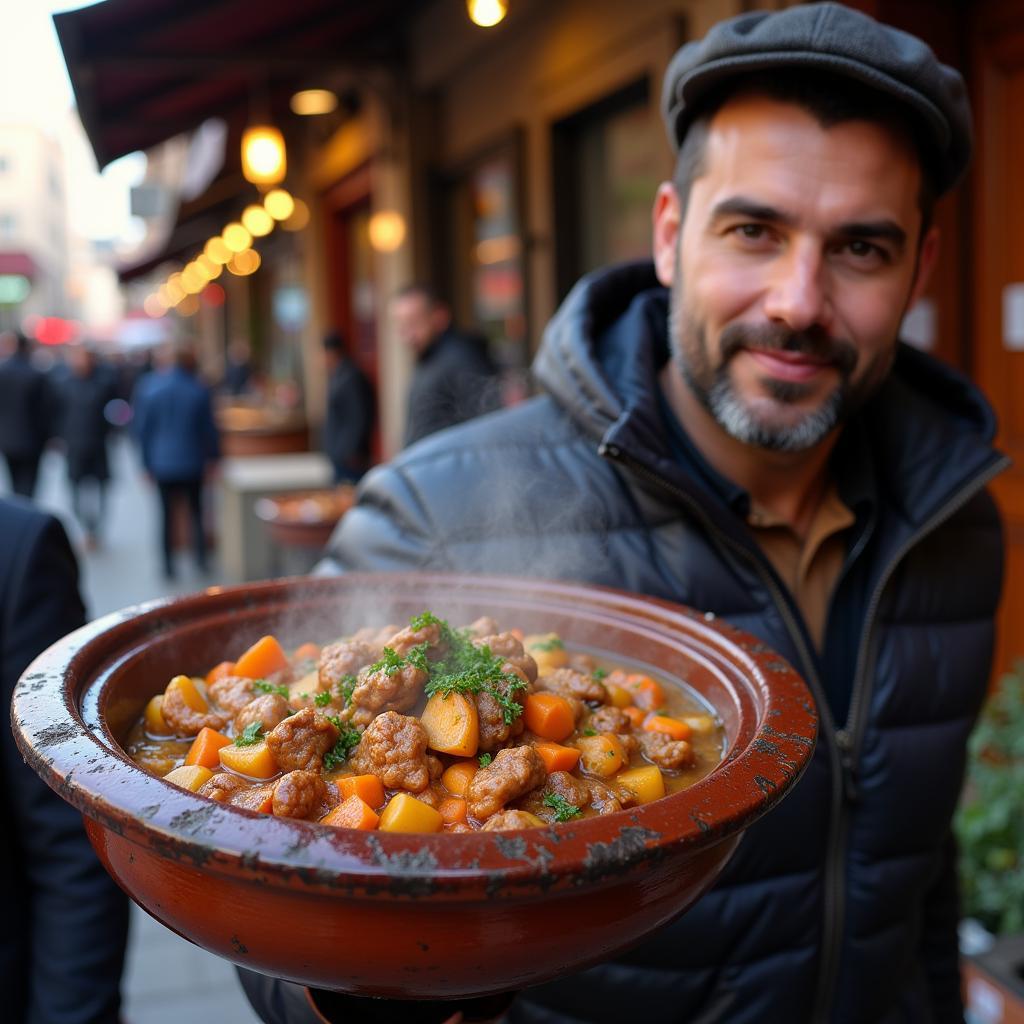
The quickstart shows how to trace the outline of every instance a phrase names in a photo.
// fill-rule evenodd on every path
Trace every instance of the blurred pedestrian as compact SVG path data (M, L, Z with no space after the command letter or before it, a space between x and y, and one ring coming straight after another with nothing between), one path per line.
M458 331L453 327L451 311L432 288L423 284L412 284L399 291L392 300L391 312L398 337L415 354L416 362L409 391L404 445L409 445L427 435L500 407L500 394L496 368L483 339Z
M15 493L31 498L35 490L41 456L46 442L52 431L53 404L51 391L44 373L33 365L30 358L30 341L20 332L4 332L0 337L0 450L6 462L12 489Z
M107 406L116 396L116 380L111 369L101 363L88 345L78 345L68 351L69 374L61 386L60 435L64 441L68 476L75 516L85 532L86 547L91 550L98 547L100 528L105 516L106 485L109 478L107 441L111 425L107 418Z
M332 331L326 335L323 341L325 365L328 376L325 425L323 432L322 445L332 464L336 482L356 482L370 465L370 447L375 411L375 397L371 382L345 351L343 339L339 333Z
M227 354L224 373L219 389L225 394L236 397L246 394L252 389L252 374L251 351L249 343L244 338L235 338L229 344Z
M162 516L162 553L165 579L174 580L174 512L180 501L186 502L190 513L196 564L201 573L208 570L202 506L203 479L213 468L220 454L219 435L213 416L210 392L198 378L195 354L185 346L176 352L165 353L162 367L141 379L136 389L134 423L145 470L158 486Z
M0 777L7 815L0 837L0 894L5 922L0 933L0 991L3 997L2 1019L10 1024L118 1024L120 988L128 928L128 899L103 869L90 844L77 809L58 797L24 762L15 745L8 720L0 730ZM56 519L20 499L0 499L0 703L8 710L16 681L36 655L67 633L84 624L86 617L78 590L78 567L63 529Z

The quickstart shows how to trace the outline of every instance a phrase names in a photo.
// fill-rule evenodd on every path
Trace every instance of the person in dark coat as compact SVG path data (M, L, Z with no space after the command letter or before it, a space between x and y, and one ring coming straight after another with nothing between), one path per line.
M0 931L0 991L3 995L2 1019L9 1024L119 1024L120 988L128 928L128 899L103 869L86 836L80 813L60 798L26 765L17 749L8 720L0 730L1 769L7 821L0 833L0 897L3 907L3 927ZM0 679L3 708L9 709L16 681L36 655L86 621L78 589L78 569L61 523L20 499L0 499Z
M159 490L162 522L161 544L165 579L175 578L173 523L174 510L179 501L186 501L190 512L195 559L200 572L207 572L207 555L203 515L203 483L220 455L219 433L214 420L209 389L197 378L195 356L189 348L182 348L170 357L170 364L140 379L136 389L133 422L145 470Z
M788 659L809 684L820 718L820 737L809 767L784 801L751 827L710 892L680 918L615 960L522 993L507 1018L510 1024L605 1022L764 1024L961 1024L956 856L950 822L963 779L967 738L986 693L1003 571L1002 527L987 485L1008 463L992 446L996 423L988 403L960 373L897 340L903 314L921 294L937 254L931 204L965 173L972 144L964 81L918 40L837 3L745 14L720 24L676 54L666 74L663 109L678 161L674 180L659 187L654 208L654 261L601 271L580 281L549 325L533 368L542 396L427 439L363 479L359 503L339 523L322 570L495 572L589 581L694 606L746 629Z
M22 333L6 332L0 335L0 451L5 459L13 492L31 498L35 490L42 453L46 442L53 432L53 397L44 373L32 365L30 357L30 341Z
M359 480L370 464L370 449L375 411L375 397L371 382L345 351L343 339L338 332L329 332L323 342L325 363L328 375L326 403L326 414L322 437L323 449L331 461L336 482L354 482Z
M407 446L432 433L500 407L500 391L496 368L483 339L457 331L453 326L450 309L430 287L414 283L399 291L392 300L391 313L397 336L414 354L416 359L408 395L404 445Z
M60 432L65 448L68 478L71 489L74 513L85 532L87 548L97 547L106 507L106 485L109 478L108 439L110 424L107 418L107 406L116 396L116 378L89 347L82 345L70 350L68 357L70 371L60 388L61 409Z

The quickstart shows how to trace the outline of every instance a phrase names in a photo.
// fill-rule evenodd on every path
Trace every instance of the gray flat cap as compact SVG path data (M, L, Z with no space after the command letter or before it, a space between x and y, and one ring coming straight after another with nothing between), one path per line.
M942 192L953 186L966 171L972 148L971 113L963 79L956 70L939 62L929 47L917 37L880 23L870 17L836 2L798 5L779 12L751 12L717 23L702 40L689 42L676 53L666 72L661 106L672 146L678 149L692 120L700 113L701 99L723 82L748 72L786 68L808 68L853 79L898 101L920 122L940 161L935 180Z

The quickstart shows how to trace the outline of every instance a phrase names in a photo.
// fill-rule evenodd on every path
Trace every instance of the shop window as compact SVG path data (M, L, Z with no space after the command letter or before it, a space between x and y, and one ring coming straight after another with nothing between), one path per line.
M553 157L556 270L559 293L562 298L583 274L608 264L651 257L651 209L657 187L670 171L669 154L661 123L651 105L648 80L644 79L561 121L553 126Z

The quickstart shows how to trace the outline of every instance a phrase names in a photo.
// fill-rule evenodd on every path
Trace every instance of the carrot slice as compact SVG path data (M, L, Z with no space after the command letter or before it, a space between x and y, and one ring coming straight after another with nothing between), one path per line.
M267 635L258 640L236 661L233 674L247 678L263 678L286 667L288 663L288 659L279 642L272 636Z
M572 706L565 698L557 694L546 692L539 692L527 695L524 714L525 724L530 731L541 738L558 742L568 737L575 727L575 717Z
M642 674L631 674L626 677L625 688L632 694L634 703L639 707L645 710L652 710L662 707L666 702L664 691L660 684L649 676Z
M205 680L208 685L234 673L235 663L230 661L222 661L206 674Z
M477 761L458 761L448 767L441 776L441 783L453 796L464 797L470 782L477 772L479 767Z
M220 765L219 749L233 742L229 737L209 727L203 727L194 740L185 758L185 765L199 765L212 770Z
M334 827L350 828L367 831L377 829L380 819L376 812L356 794L352 794L321 819L320 823Z
M310 642L299 645L294 652L293 657L293 661L300 662L307 660L318 661L321 653L320 645Z
M344 800L355 794L372 808L381 808L385 801L385 794L383 784L378 776L371 774L363 774L339 778L336 782L339 792Z
M621 709L629 718L633 727L638 729L642 727L647 713L640 708L633 705Z
M449 797L442 800L437 807L444 824L466 823L468 819L467 801L459 797Z
M687 723L664 715L655 714L647 717L643 724L644 731L664 733L675 740L689 740L693 732Z
M533 744L536 751L544 762L549 774L558 771L571 772L576 766L579 761L581 754L579 749L544 740L540 740Z

